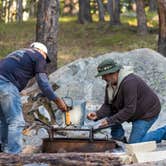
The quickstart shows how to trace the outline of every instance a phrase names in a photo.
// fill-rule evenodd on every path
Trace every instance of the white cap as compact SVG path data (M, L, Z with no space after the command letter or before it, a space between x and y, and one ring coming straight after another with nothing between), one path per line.
M32 48L36 48L41 50L47 54L48 54L48 52L47 47L42 43L38 42L34 42L29 46Z
M41 50L45 53L47 54L47 58L46 59L47 63L50 63L51 61L48 56L48 52L47 48L43 43L39 42L34 42L29 46L32 48L36 48Z

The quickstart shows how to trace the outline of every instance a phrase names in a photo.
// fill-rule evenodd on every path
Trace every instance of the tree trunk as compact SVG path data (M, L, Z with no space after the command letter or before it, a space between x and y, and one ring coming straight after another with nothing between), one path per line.
M156 11L157 9L157 1L155 0L149 0L149 3L150 11Z
M108 11L110 15L110 25L120 25L120 0L108 0L108 4L107 5Z
M30 1L30 5L29 8L30 6L30 11L29 12L30 18L34 18L36 13L36 0L32 0Z
M10 12L10 8L12 4L13 0L9 0L11 1L5 1L5 6L4 4L5 8L5 22L7 23L12 21L12 15L11 17L12 13Z
M92 22L92 19L90 11L90 0L79 0L79 17L78 18L80 23L83 23L81 24Z
M105 22L103 21L105 21L104 18L104 7L102 1L103 0L96 0L97 4L98 4L99 14L99 21Z
M48 54L51 60L51 64L48 67L48 72L50 73L56 70L57 68L57 39L58 27L59 9L59 0L39 0L38 5L37 21L36 32L36 40L42 42L47 45L48 50Z
M23 19L22 15L23 17L23 11L22 0L17 0L17 8L16 17L16 21L20 23L21 21L22 23L22 17Z
M144 6L145 8L144 4L144 0L136 0L136 4L137 8L136 7L137 17L137 23L138 33L142 35L147 34L148 30L147 31L146 16L145 11Z
M90 0L83 0L85 1L84 4L85 2L84 15L85 19L89 22L92 22L92 19L90 11L91 7L90 6Z
M4 1L1 1L0 6L0 22L2 22L3 18L3 7L2 2Z
M1 0L1 18L2 20L1 21L7 22L7 14L6 16L7 12L7 4L6 0Z
M162 55L166 57L166 0L157 0L158 4L159 21L159 35L158 46L158 50Z

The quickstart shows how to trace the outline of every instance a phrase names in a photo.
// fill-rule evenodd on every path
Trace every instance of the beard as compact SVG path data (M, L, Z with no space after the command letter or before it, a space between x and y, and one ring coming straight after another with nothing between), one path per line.
M108 81L106 81L108 85L112 85L112 83L109 79Z
M117 85L117 81L111 80L113 81L110 80L108 80L106 81L108 85L115 86Z

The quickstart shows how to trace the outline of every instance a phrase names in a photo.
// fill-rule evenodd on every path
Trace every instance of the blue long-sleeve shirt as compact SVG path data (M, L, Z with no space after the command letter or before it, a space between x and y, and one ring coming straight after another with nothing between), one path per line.
M49 84L47 75L44 73L37 73L35 77L39 86L39 87L43 93L45 97L46 95L48 99L51 100L55 100L57 96L56 95L53 90L51 85Z
M37 51L33 49L20 49L22 50L18 50L11 53L5 58L0 61L0 75L4 76L6 78L11 82L17 87L19 91L22 91L26 86L28 82L31 78L35 77L38 83L39 87L43 93L48 99L53 100L57 97L48 81L48 79L46 73L46 62L43 56Z

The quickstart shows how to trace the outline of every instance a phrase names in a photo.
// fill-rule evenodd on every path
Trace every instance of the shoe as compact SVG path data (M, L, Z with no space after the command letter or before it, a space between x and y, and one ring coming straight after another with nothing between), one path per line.
M126 144L128 143L127 140L127 138L125 136L121 141Z
M113 138L115 141L119 141L124 143L127 144L128 142L127 143L127 138L125 136L121 139Z
M3 152L1 148L1 143L0 146L0 152Z

